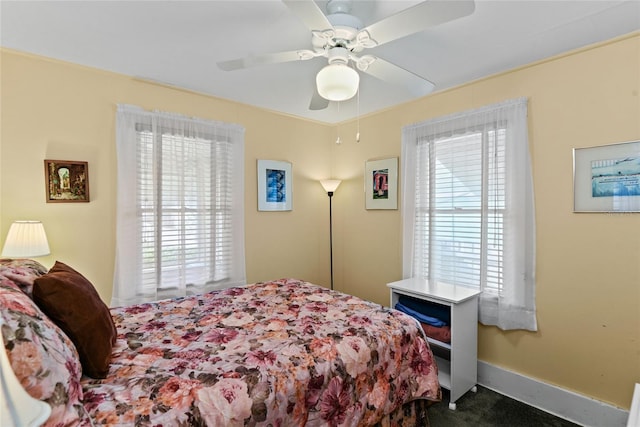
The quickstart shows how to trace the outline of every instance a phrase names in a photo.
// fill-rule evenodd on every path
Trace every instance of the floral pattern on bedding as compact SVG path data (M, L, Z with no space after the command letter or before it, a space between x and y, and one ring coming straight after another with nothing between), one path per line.
M120 425L171 426L179 425L242 426L328 425L333 426L373 425L408 401L419 398L440 400L436 366L432 354L415 321L402 313L344 294L293 279L284 279L199 295L112 309L118 336L108 377L102 380L83 379L85 407L97 425Z
M16 285L21 290L31 298L32 298L32 291L35 279L44 275L48 272L45 266L34 260L28 259L0 259L0 277L6 278L10 282Z
M0 350L6 352L17 379L31 396L47 403L51 408L51 414L43 427L55 427L85 425L91 424L82 405L81 366L75 346L71 341L38 307L26 293L26 285L30 289L33 285L33 280L46 272L45 268L35 261L23 259L14 260L2 259L0 263L0 319L4 348Z

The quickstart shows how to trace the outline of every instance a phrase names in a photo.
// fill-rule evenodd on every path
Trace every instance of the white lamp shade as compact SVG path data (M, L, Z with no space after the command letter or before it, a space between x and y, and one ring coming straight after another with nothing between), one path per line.
M15 221L10 227L2 252L2 256L15 258L26 257L36 257L49 255L50 251L44 227L40 221Z
M333 101L342 101L352 98L357 92L359 84L359 74L352 68L342 63L334 63L326 66L319 71L316 77L316 81L318 92L323 98Z
M51 407L47 404L30 396L24 389L16 377L7 355L2 334L0 333L0 414L0 425L3 427L34 427L39 426L47 420L51 413ZM4 321L0 320L0 327Z
M326 192L335 192L340 184L342 180L321 180L320 182Z

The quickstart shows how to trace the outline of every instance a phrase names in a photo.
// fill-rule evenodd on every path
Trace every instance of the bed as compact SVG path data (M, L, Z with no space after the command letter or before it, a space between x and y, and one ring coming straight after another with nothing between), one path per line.
M0 260L0 306L5 324L2 331L6 349L17 376L29 394L52 405L52 415L44 425L208 426L428 426L427 407L441 397L433 355L417 321L401 312L296 279L283 279L138 305L106 309L113 326L98 324L77 328L95 342L87 346L73 331L59 328L56 311L41 302L41 284L55 271L30 260ZM102 371L85 360L100 354L107 354ZM89 290L93 298L98 295L94 288ZM67 307L74 307L65 295ZM64 282L64 293L71 286Z

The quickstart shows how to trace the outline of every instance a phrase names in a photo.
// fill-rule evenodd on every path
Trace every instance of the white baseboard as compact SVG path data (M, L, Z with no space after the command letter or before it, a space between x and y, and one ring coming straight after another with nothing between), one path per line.
M490 364L482 361L478 361L478 384L514 399L580 425L592 427L622 427L626 425L629 412L617 407L535 379Z

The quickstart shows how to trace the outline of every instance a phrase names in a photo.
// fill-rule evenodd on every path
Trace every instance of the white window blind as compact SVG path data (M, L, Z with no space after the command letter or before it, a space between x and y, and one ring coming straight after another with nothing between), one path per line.
M528 150L526 100L515 100L406 127L403 132L404 185L403 190L404 241L403 277L417 277L481 289L480 320L486 324L494 324L506 329L535 329L535 229L532 180Z
M481 283L485 283L485 291L498 291L502 285L503 242L502 229L504 210L505 163L504 154L505 130L499 128L491 131L473 131L460 136L434 138L418 142L417 147L416 207L415 216L415 232L417 236L414 249L416 256L427 261L418 263L420 270L417 275L449 283L479 288Z
M134 107L120 106L118 112L118 251L113 306L189 294L244 283L244 234L242 230L243 166L242 143L243 129L238 126L189 118L169 113L145 112Z

